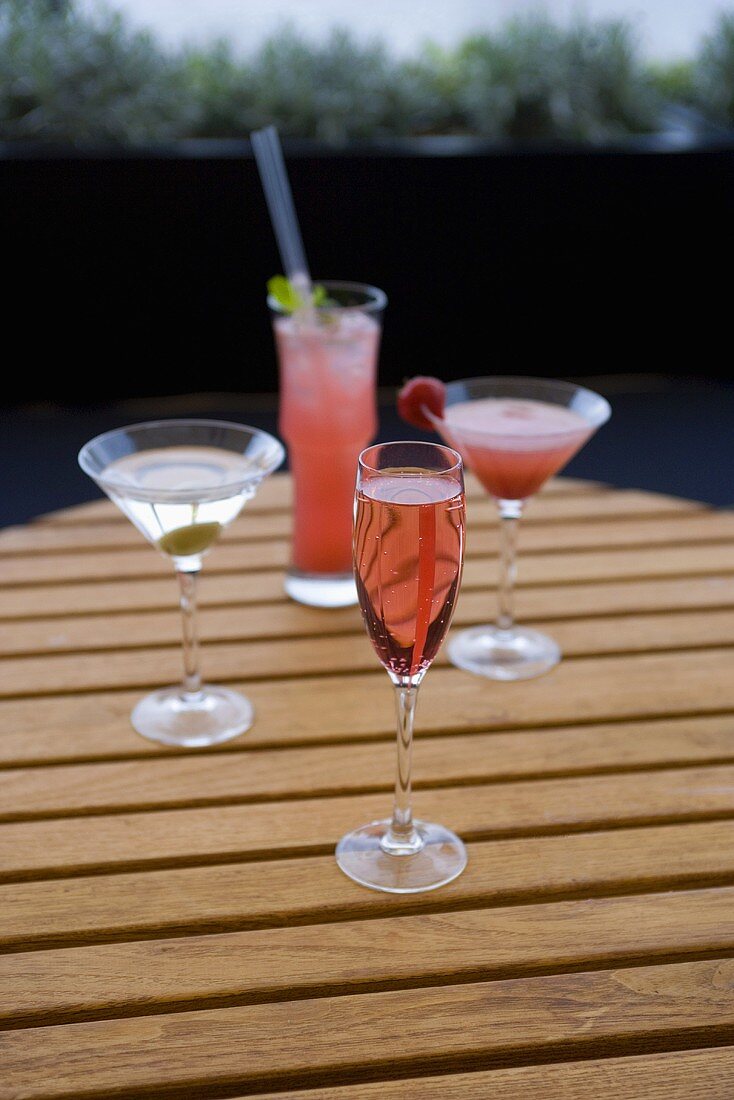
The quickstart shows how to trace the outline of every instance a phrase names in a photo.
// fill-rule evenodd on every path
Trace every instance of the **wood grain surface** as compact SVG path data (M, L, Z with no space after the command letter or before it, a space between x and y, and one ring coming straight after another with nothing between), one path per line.
M560 667L538 680L510 685L478 680L439 657L420 692L414 760L415 812L449 824L468 842L469 864L461 878L435 893L395 897L360 888L337 870L332 849L343 831L389 812L394 768L393 698L354 608L328 612L298 606L282 592L290 528L291 481L279 474L268 481L208 560L201 586L202 657L206 678L244 689L256 707L256 723L246 735L208 751L173 750L138 737L128 717L142 691L178 679L181 661L176 590L169 568L107 500L76 507L0 533L0 1100L158 1100L261 1097L280 1100L704 1100L732 1100L734 1087L734 515L692 502L565 479L553 481L530 507L520 535L518 613L557 638L565 655ZM470 478L468 557L455 626L491 620L497 544L493 508Z

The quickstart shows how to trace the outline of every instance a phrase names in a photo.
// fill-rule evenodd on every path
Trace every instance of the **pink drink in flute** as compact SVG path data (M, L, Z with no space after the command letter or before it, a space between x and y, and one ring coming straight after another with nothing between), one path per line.
M326 303L286 314L270 299L280 376L279 432L286 443L294 487L294 509L291 560L286 580L286 591L297 601L317 606L340 606L357 602L352 569L352 527L355 479L358 456L377 431L376 386L382 311L387 301L383 291L362 284L325 282Z
M398 474L364 481L358 491L355 519L355 566L357 587L365 625L377 654L387 671L396 676L414 676L430 666L441 644L457 598L462 566L464 496L462 483L452 478Z
M337 863L345 873L360 884L388 892L409 893L432 889L454 879L466 866L466 852L460 839L441 825L413 820L411 805L411 761L413 722L418 689L448 630L461 580L465 531L465 511L461 457L451 448L423 442L394 442L370 447L360 456L356 490L354 532L354 568L362 615L376 654L388 673L395 690L397 721L397 761L393 818L363 825L341 839L336 850Z

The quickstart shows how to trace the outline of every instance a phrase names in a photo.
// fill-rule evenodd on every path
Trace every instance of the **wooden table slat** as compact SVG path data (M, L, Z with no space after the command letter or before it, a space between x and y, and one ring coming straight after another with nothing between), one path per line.
M498 686L446 667L436 667L423 683L416 720L418 736L467 731L484 731L696 715L714 715L734 711L734 685L730 674L732 655L726 648L580 659L563 663L545 679ZM267 713L267 722L257 721L243 739L230 745L228 750L362 740L394 736L393 702L385 673L379 670L369 675L310 678L299 681L233 682L247 693L259 714ZM166 750L139 737L130 726L130 711L141 694L138 690L12 700L0 704L5 731L0 737L7 760L28 753L62 758L68 753L82 756L162 754ZM72 722L75 740L63 743Z
M49 618L29 618L24 621L0 621L0 655L6 656L160 646L180 646L181 616L175 607L165 610L113 615L79 615ZM517 610L525 621L591 618L594 600L603 616L657 611L671 612L704 607L712 614L726 611L727 601L734 605L734 574L713 583L710 577L668 582L638 582L630 592L620 585L596 585L583 591L580 598L575 586L573 592L520 590ZM327 646L332 635L355 634L374 666L374 658L365 637L361 617L356 607L343 608L334 613L312 608L296 608L290 603L281 603L263 612L263 607L201 607L200 634L203 643L276 639L283 644L302 638L319 639ZM459 598L453 622L454 628L491 619L495 609L488 593L466 589ZM534 605L541 614L533 614Z
M117 813L86 817L94 805L76 806L73 815L47 820L9 822L0 832L0 876L21 878L32 875L79 874L98 868L136 869L146 867L183 865L238 858L254 859L330 853L339 837L352 827L390 815L391 804L388 792L381 793L236 804L231 800L212 806L167 809L165 801L148 804L146 810L128 810L121 804ZM415 798L416 815L449 824L466 840L567 832L734 816L734 765L724 765L526 782L450 787L418 791Z
M577 519L575 506L574 515L564 519L556 505L551 513L547 509L540 515L541 523L529 511L522 529L522 553L530 553L552 548L582 549L596 546L665 544L680 541L730 540L734 533L734 513L703 510L671 509L672 515L639 515L633 508L628 516L605 512L591 524L585 516ZM0 533L0 563L3 556L65 554L93 555L105 550L133 549L142 552L150 552L150 548L131 524L122 517L114 522L83 525L62 525L44 524L3 529ZM290 537L291 520L287 512L260 516L245 516L236 520L226 532L218 549L265 541L279 542ZM488 545L498 525L496 510L488 505L474 508L472 530L482 533L477 537Z
M113 518L125 523L118 510L105 496L88 503L72 506L38 517L38 524L62 525L79 523L83 525L92 522L107 522ZM280 473L268 478L260 487L257 494L246 506L248 514L287 511L292 507L292 486L287 474ZM563 476L551 479L542 489L543 496L562 497L579 494L603 494L612 491L603 483ZM486 497L486 492L472 474L467 473L465 477L467 496L480 501Z
M422 687L416 721L417 733L429 734L464 729L486 730L698 714L719 714L734 710L734 683L731 676L732 654L726 647L675 652L640 653L629 656L578 659L564 662L546 679L496 685L449 668L433 668ZM370 674L325 676L300 680L249 682L232 681L248 693L258 714L267 714L267 724L255 724L246 736L252 744L292 744L380 736L394 733L393 699L385 673L379 669ZM130 726L130 711L141 691L90 696L78 719L81 729L89 723L114 726L136 741Z
M0 887L0 948L47 947L312 923L498 905L535 903L565 898L582 898L734 884L734 820L707 822L469 843L470 871L429 899L421 895L385 896L376 891L356 891L336 867L332 855L242 864L236 863L14 883Z
M4 637L11 639L27 630L31 637L63 635L67 622L73 631L75 622L89 623L90 633L86 648L94 641L96 631L119 627L121 635L131 629L135 638L150 619L151 641L160 638L160 621L180 627L175 580L171 577L157 580L55 585L43 588L43 607L30 605L29 599L37 601L40 592L31 587L5 588L0 601L0 619ZM710 574L665 578L627 579L574 584L572 591L554 584L520 585L516 594L518 617L544 619L671 609L725 607L734 604L734 574L719 570ZM357 613L354 607L326 611L294 605L283 597L282 576L277 574L277 584L271 586L271 574L260 574L263 587L246 586L241 576L203 576L201 591L202 626L209 636L216 636L216 624L240 621L242 636L302 636L314 633L338 634L351 630ZM488 586L463 587L458 605L483 609L487 618L495 612L493 592Z
M109 650L82 654L62 652L7 658L4 667L4 683L0 685L0 698L34 693L34 685L43 684L42 692L35 688L37 694L124 688L131 684L150 687L177 682L181 675L181 643L165 647ZM689 649L730 645L734 640L734 609L716 609L703 616L696 612L679 613L673 623L670 614L543 622L543 627L555 638L566 658L642 652L646 654L668 649ZM207 678L215 682L233 680L245 674L254 679L287 677L375 671L374 653L361 632L341 637L336 645L333 638L264 639L255 641L208 642L203 665ZM473 625L484 620L473 613L469 618L458 617L458 625ZM435 661L436 668L449 665L445 651ZM217 670L213 677L208 670Z
M31 554L15 553L0 556L0 585L93 579L102 580L114 577L156 576L170 573L170 563L141 537L136 545L118 550L99 549L94 553L62 554L47 553ZM560 502L538 501L533 514L533 520L585 519L588 523L603 517L674 515L684 512L696 513L703 508L689 502L634 492L613 497L571 497L560 506ZM211 573L231 572L235 570L267 571L277 567L282 571L289 562L289 543L286 538L239 543L228 541L226 534L207 561L207 570ZM467 556L472 558L476 551L482 552L482 542L490 540L491 532L488 528L485 541L481 531L476 539L467 538ZM491 505L487 504L487 521L489 525ZM530 525L531 517L529 512L524 522Z
M685 1097L689 1100L711 1100L730 1096L734 1073L734 1047L722 1047L708 1050L670 1051L661 1054L587 1060L578 1062L548 1063L536 1066L389 1081L389 1100L445 1100L449 1096L462 1100L564 1100L587 1100L604 1097L626 1100L668 1100L672 1096ZM384 1082L262 1094L259 1100L385 1100L386 1086Z
M646 895L644 925L637 920L641 900L636 896L459 911L295 927L25 953L0 956L0 987L7 990L0 1008L0 1026L33 1026L229 1004L257 1003L440 984L500 980L524 976L685 959L697 955L719 956L734 951L734 887Z
M378 742L272 751L227 753L55 767L53 774L42 768L8 769L0 774L0 819L107 811L136 806L195 805L210 802L271 800L295 797L306 787L312 797L390 789L395 750L391 739ZM565 776L734 762L733 715L501 734L416 739L414 779L415 789L554 776Z
M480 1057L485 1065L512 1057L591 1056L654 1051L661 1040L689 1047L728 1042L734 1033L734 960L726 959L414 989L292 1001L16 1030L0 1034L4 1072L0 1084L0 1100L39 1097L55 1100L113 1091L127 1097L167 1097L174 1089L266 1083L270 1078L291 1086L307 1077L314 1084L368 1070L374 1073L425 1071L433 1065L468 1069Z

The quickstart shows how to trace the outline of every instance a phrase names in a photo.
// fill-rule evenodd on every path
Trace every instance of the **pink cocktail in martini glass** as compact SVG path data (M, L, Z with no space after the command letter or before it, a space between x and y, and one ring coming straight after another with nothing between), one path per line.
M542 674L557 664L561 655L557 643L547 635L515 625L513 612L517 527L525 502L542 488L548 478L558 473L609 417L612 409L603 397L581 386L561 381L519 377L487 377L454 382L446 386L443 417L424 407L423 411L438 433L461 454L466 464L497 503L501 522L500 576L498 586L499 612L495 625L478 626L457 634L449 641L448 656L456 666L498 680L526 679Z

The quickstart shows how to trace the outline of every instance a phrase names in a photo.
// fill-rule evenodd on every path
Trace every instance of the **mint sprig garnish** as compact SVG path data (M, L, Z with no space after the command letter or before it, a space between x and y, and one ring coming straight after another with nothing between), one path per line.
M327 291L322 285L318 284L313 287L311 297L312 301L312 305L317 307L322 306L335 306L336 302L329 298Z
M285 276L277 275L267 281L268 293L283 311L290 314L309 305L316 307L333 306L337 304L330 299L325 288L318 284L313 287L309 303Z

